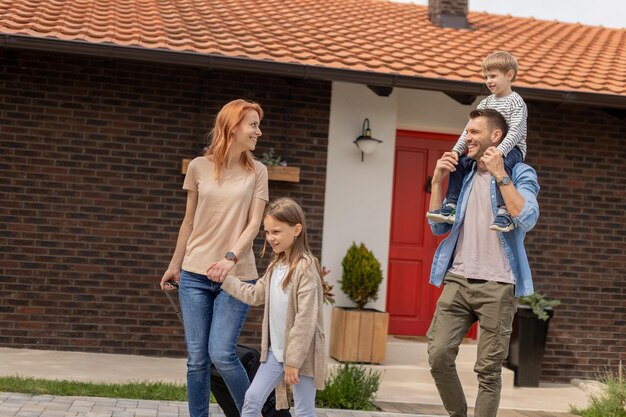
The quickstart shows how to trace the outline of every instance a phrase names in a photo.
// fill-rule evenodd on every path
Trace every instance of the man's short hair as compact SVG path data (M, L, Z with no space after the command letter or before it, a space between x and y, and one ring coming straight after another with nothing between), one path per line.
M480 117L484 117L487 119L489 126L491 130L498 129L502 131L501 139L507 136L508 130L508 125L504 117L501 113L496 110L488 108L484 108L471 111L469 116L471 120Z
M507 71L513 70L514 74L512 81L515 81L518 73L518 63L516 59L513 55L508 52L504 51L498 51L489 55L485 58L481 64L481 68L483 72L497 70L505 74L509 72Z

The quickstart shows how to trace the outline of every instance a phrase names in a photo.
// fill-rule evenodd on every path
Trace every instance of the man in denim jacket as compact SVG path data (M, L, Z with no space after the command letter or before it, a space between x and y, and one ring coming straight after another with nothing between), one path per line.
M437 235L450 232L449 236L441 242L434 256L430 279L431 285L445 285L437 304L437 308L427 335L431 372L445 407L451 417L467 417L467 403L454 365L459 344L474 322L478 320L480 328L477 359L474 369L480 383L473 417L496 417L500 399L502 365L507 355L513 317L516 307L516 297L533 293L532 277L523 243L526 232L533 228L539 216L537 197L539 187L534 169L521 162L514 167L511 179L507 176L501 155L495 148L507 132L507 125L502 115L492 108L471 111L467 131L468 157L473 161L470 171L464 179L457 206L456 219L453 224L430 222L432 232ZM429 211L439 209L443 204L442 183L455 168L456 161L448 151L437 162L433 176ZM514 220L516 228L508 233L495 233L488 229L498 211L495 194L496 186L501 190L508 211Z

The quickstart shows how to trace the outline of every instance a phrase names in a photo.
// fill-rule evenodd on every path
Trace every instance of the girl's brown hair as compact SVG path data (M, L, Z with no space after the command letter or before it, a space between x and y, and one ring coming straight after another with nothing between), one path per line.
M293 227L300 223L303 226L300 234L294 241L290 251L288 260L284 252L277 254L275 253L268 267L268 274L271 274L274 267L278 264L286 260L289 264L289 268L282 285L284 291L290 283L292 275L300 261L314 262L317 270L321 277L321 268L318 260L312 253L308 244L306 223L304 213L302 209L294 200L287 198L280 198L269 203L265 210L264 217L269 216L273 217L277 221L285 223ZM265 254L267 243L265 240L262 253Z
M228 152L232 144L232 131L242 120L248 110L255 110L259 116L259 120L263 118L263 111L259 104L249 101L241 99L236 99L223 106L216 116L215 124L210 136L211 142L206 152L206 156L212 156L215 166L214 178L219 181L221 178L222 171L226 166ZM251 151L241 153L240 164L250 172L254 172L254 161Z

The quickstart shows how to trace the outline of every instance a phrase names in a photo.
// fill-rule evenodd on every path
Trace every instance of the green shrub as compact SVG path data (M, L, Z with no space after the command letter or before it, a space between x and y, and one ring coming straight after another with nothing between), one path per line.
M623 376L623 368L620 366L617 376L607 372L603 378L604 388L599 395L591 395L590 400L590 405L585 409L579 409L575 407L571 407L570 413L585 417L626 417L626 381Z
M262 153L260 160L264 165L269 166L279 166L281 161L281 159L279 156L275 156L273 148L270 148L269 151Z
M335 369L326 380L326 387L322 390L317 391L316 402L316 406L322 408L346 409L351 410L373 410L377 409L371 404L380 385L381 373L361 366L347 363Z
M546 312L546 308L552 308L561 304L560 300L549 300L542 294L538 292L535 292L530 295L521 297L518 300L518 304L527 305L531 307L534 314L540 319L546 321L548 320L549 316Z
M353 242L342 261L342 280L339 281L341 285L341 290L347 295L349 299L356 303L358 309L363 309L364 305L371 300L376 300L378 292L379 286L382 280L382 272L380 264L374 256L372 252L362 243L358 246Z

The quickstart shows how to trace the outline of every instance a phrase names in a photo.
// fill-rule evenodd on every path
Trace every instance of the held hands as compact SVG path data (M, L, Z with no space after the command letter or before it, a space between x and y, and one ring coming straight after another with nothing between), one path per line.
M235 261L225 259L219 260L221 261L211 263L208 268L206 273L208 278L213 281L218 282L223 282L225 278L235 265Z
M294 385L299 383L300 382L299 377L299 369L291 367L292 366L285 365L284 368L284 374L285 372L284 379L286 384Z

